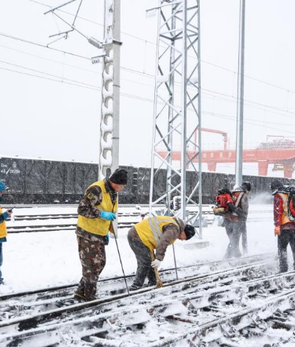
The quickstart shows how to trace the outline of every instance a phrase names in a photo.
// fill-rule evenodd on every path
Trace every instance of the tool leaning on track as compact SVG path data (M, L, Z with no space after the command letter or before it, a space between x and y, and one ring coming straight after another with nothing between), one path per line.
M163 287L163 283L160 278L159 273L157 268L154 268L154 270L156 278L156 287L159 288ZM154 261L155 259L155 257L153 251L151 250L150 252L151 256L151 260Z

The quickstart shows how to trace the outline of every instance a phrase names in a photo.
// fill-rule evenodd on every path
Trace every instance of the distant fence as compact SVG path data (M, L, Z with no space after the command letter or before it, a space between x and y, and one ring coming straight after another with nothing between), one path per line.
M98 179L98 169L97 164L40 160L21 159L15 158L0 158L0 178L9 186L10 190L5 199L5 203L26 204L51 204L55 203L64 204L66 203L73 204L78 202L87 187ZM150 168L138 168L130 166L125 167L129 174L129 180L127 186L120 194L120 203L127 204L149 204L149 192L151 171ZM203 189L203 203L208 204L213 203L214 196L219 188L226 186L232 188L235 181L234 175L205 172L202 179ZM272 178L252 176L243 176L243 179L248 180L252 183L253 189L251 195L254 197L264 193L268 194L271 200L269 188ZM161 170L156 174L155 185L155 198L161 196L166 190L167 179L165 170ZM187 190L189 194L195 185L197 178L195 172L191 171L187 171ZM198 197L196 192L192 199L197 201ZM175 184L180 177L174 177ZM282 182L288 182L288 179L282 179Z

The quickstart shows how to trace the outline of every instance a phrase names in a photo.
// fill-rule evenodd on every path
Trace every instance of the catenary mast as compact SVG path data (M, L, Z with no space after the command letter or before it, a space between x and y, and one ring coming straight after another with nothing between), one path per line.
M153 136L150 195L150 211L154 210L157 204L165 204L164 214L172 215L176 211L172 211L172 202L178 197L180 204L177 214L180 218L193 223L201 216L202 192L201 148L201 100L200 93L201 89L200 24L200 0L160 0L159 5L155 8L158 12L157 57L157 67L155 84L154 101ZM189 218L186 214L188 204L197 205L199 211L197 215ZM172 161L172 152L180 149L181 153L180 167ZM188 188L186 179L188 170L193 171L195 175L194 184ZM160 190L160 184L164 179L166 183L166 190ZM167 154L163 159L157 152L165 150ZM194 155L189 158L187 150L194 150ZM198 202L191 198L197 194ZM193 163L198 156L198 164Z
M51 37L63 34L65 39L70 32L74 30L87 39L89 43L99 49L103 53L91 59L93 63L98 63L102 58L102 92L101 109L100 132L99 157L98 178L101 179L111 174L119 165L119 126L120 92L120 0L104 0L104 37L103 42L93 37L88 37L76 28L75 23L77 17L83 0L80 0L73 22L69 23L56 13L55 11L76 1L71 0L44 13L52 13L65 23L71 27L71 29L62 33L51 35Z
M120 94L120 13L120 0L105 0L104 31L103 49L104 53L102 61L102 93L101 112L100 135L99 168L99 179L107 176L119 166L119 116Z
M238 71L237 94L237 112L236 135L236 166L235 170L236 180L236 185L240 186L242 182L243 168L243 138L244 100L244 75L245 43L245 0L240 0L239 36L239 42L238 65Z

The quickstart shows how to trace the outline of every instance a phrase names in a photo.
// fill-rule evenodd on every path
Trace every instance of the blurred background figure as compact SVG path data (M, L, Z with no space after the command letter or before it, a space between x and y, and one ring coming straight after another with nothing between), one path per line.
M7 241L7 230L5 220L6 220L11 216L12 212L12 210L8 210L5 212L3 212L1 206L0 207L0 284L4 284L4 280L2 276L2 272L1 269L3 262L3 243ZM4 193L8 188L1 180L0 182L0 201L2 201Z
M279 270L281 272L288 272L288 264L287 247L289 243L290 245L293 256L293 267L295 270L295 200L295 187L284 186L281 181L277 179L271 182L271 190L274 197L273 207L274 217L274 235L278 237L278 248Z
M246 223L248 215L249 205L248 195L251 190L251 183L247 181L243 181L240 187L236 187L232 192L232 199L234 207L233 212L229 213L224 216L224 224L227 234L229 238L229 244L225 254L224 259L235 257L240 257L242 254L239 247L240 237L242 237L242 243L243 255L248 254L247 229Z

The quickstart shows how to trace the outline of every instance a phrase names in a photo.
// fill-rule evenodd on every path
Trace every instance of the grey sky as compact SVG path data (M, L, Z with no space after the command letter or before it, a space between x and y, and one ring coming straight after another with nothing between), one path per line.
M49 9L48 5L57 6L66 1L2 0L1 4L0 21L0 81L2 131L0 141L1 155L61 160L71 160L87 162L97 162L99 133L100 109L101 68L99 64L92 65L89 58L99 54L99 50L91 46L84 37L75 32L70 34L67 40L62 39L50 45L54 50L43 47L56 39L49 36L65 29L65 25L58 19L44 13ZM245 148L263 143L268 135L294 136L295 110L294 60L295 24L293 17L295 6L294 0L246 0L245 114L244 143ZM157 1L121 0L122 16L121 21L122 39L121 66L120 165L150 166L153 100L156 28L156 17L146 18L145 11ZM228 133L231 147L235 145L235 133L239 0L207 0L201 2L202 86L202 127L218 129ZM103 39L103 1L84 0L76 26L84 35ZM203 133L204 148L222 148L222 138L218 135ZM74 3L66 7L60 15L70 22L78 4ZM250 164L244 170L245 174L257 174L256 164ZM227 165L222 170L232 170L233 166Z

